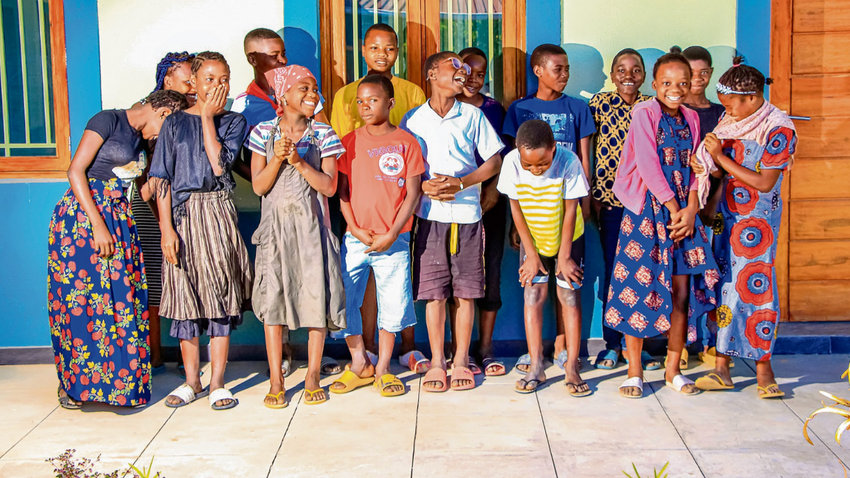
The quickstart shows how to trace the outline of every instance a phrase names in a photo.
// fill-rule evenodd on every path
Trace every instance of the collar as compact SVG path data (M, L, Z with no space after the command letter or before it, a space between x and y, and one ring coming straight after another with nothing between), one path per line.
M423 106L426 106L428 113L441 121L448 120L462 115L461 107L461 103L455 99L453 99L454 103L450 109L443 118L430 106L430 97Z
M254 96L264 100L271 104L274 109L276 110L278 106L273 98L270 96L257 85L255 81L252 81L248 86L246 90L246 94Z

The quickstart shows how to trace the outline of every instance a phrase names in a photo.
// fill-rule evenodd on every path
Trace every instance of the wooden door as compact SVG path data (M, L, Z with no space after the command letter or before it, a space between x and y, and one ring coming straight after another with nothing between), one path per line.
M799 140L795 164L785 180L782 193L785 203L777 262L778 282L783 320L800 321L850 320L850 309L845 301L850 295L850 145L850 65L845 58L850 48L850 0L772 0L771 74L777 82L771 88L771 102L794 115L811 117L811 121L795 121Z

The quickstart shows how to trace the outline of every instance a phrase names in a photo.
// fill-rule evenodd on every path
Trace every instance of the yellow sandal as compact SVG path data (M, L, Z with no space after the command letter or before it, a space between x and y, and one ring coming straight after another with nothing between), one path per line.
M393 374L385 374L378 380L374 382L375 388L379 391L381 396L386 397L391 397L403 395L406 392L405 387L401 381ZM390 388L394 386L401 386L401 391L392 391Z
M775 382L765 387L757 386L757 390L759 394L759 399L767 399L780 398L785 396L785 392L783 392ZM773 387L775 387L777 391L775 392L768 392L768 390Z
M277 394L266 394L264 398L274 398L277 402L274 404L270 404L264 400L264 404L267 408L274 409L281 409L286 408L289 404L285 399L285 395L286 391L283 390ZM283 404L279 403L282 398L284 400Z
M325 398L320 400L314 400L313 396L324 390L321 388L312 391L305 389L305 399L304 401L305 405L317 405L323 403L327 401L327 394L325 394Z
M334 380L333 384L341 383L346 388L338 389L332 385L329 389L331 393L340 394L348 393L360 387L372 384L375 380L374 376L365 377L361 377L347 369L338 379Z

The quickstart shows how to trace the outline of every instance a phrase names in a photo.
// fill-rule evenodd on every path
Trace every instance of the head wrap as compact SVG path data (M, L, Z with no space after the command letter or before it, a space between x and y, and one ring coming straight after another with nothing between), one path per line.
M307 77L315 79L314 75L305 67L298 65L290 65L288 66L276 68L265 73L266 79L271 87L274 89L276 98L281 99L287 91L299 81Z

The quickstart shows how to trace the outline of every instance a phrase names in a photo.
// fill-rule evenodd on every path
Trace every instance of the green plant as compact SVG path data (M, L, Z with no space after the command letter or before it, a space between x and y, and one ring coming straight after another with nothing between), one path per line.
M841 416L845 419L838 427L834 437L840 447L842 434L850 428L850 400L836 396L824 391L819 391L819 393L833 401L834 403L827 405L822 401L823 407L811 413L804 423L803 434L809 444L814 445L813 441L810 438L808 432L809 423L815 416L823 414L833 414ZM850 383L850 364L848 364L848 369L844 371L841 378L848 377L848 383Z
M110 473L103 473L95 471L94 467L100 460L100 455L93 461L87 458L82 458L78 460L74 458L75 449L68 449L63 453L56 457L45 460L54 466L55 478L116 478L129 476L131 478L166 478L158 472L152 476L152 468L153 458L151 459L150 468L144 467L141 470L132 464L129 464L129 468L123 471L117 470Z
M670 464L667 461L660 471L653 468L654 478L667 478L668 474L664 472ZM632 464L635 475L634 477L624 471L623 472L627 477L632 478L642 478L633 462Z
M128 472L131 471L135 473L135 478L163 478L158 471L153 477L151 477L153 460L154 458L152 457L148 468L143 466L141 470L134 465L129 463L130 468L129 468Z

